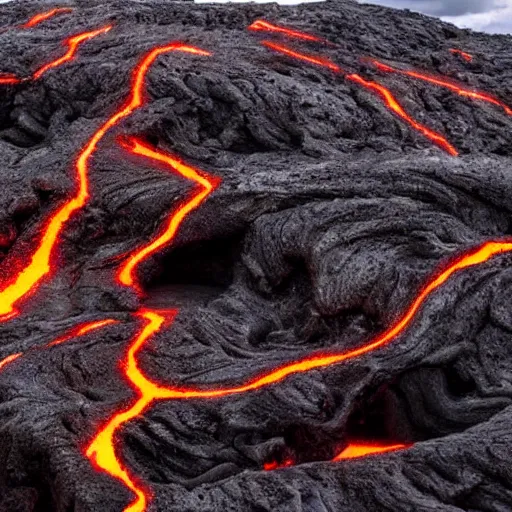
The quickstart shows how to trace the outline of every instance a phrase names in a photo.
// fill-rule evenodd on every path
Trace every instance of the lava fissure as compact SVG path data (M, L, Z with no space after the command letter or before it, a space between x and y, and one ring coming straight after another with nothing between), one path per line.
M127 422L139 416L156 400L169 400L218 398L257 390L284 380L289 376L331 366L370 353L387 345L409 328L416 314L429 296L440 287L454 274L464 269L481 264L498 255L512 251L512 242L490 241L456 258L443 270L434 275L425 285L402 316L389 328L383 333L359 348L340 353L324 354L314 354L252 378L239 386L209 390L197 388L166 387L154 382L144 375L138 364L136 356L147 340L161 329L165 322L171 322L176 314L174 310L166 314L152 310L141 310L136 315L146 322L130 346L124 370L127 379L137 391L139 397L132 406L114 415L105 426L100 429L86 450L86 454L97 466L123 482L137 497L124 512L143 512L149 499L149 494L143 487L135 483L135 479L116 457L115 438L117 430ZM347 453L342 457L343 452L338 457L347 459Z
M51 258L59 239L61 232L71 216L83 208L89 199L89 168L90 160L96 150L99 143L111 128L115 126L134 111L143 105L143 91L145 78L150 66L158 56L173 51L178 51L200 55L212 55L207 51L178 42L173 42L168 45L155 48L145 55L133 71L131 93L125 105L104 123L93 135L79 154L75 164L78 186L77 194L57 210L51 217L43 231L39 245L31 257L28 265L9 282L4 284L3 288L0 292L0 321L7 321L20 313L14 308L18 302L36 291L42 280L52 272L54 268Z
M396 451L400 451L408 448L412 445L400 444L393 444L389 445L379 444L350 443L335 457L331 460L334 462L346 459L351 459L365 457L371 455L386 453Z
M473 58L474 57L470 54L459 49L455 49L453 48L449 50L452 54L457 55L461 57L468 62L472 62Z
M310 34L278 25L272 24L264 20L258 19L248 26L248 30L255 31L259 31L280 34L293 38L300 39L306 41L317 42L332 46L338 46L323 38Z
M448 89L461 96L483 101L499 107L503 109L507 115L512 116L512 109L507 105L497 98L489 94L466 88L461 85L446 79L417 71L399 69L383 63L375 59L365 59L365 61L372 63L380 72L399 74L427 82L434 85Z
M105 319L103 320L95 321L79 324L68 331L63 335L55 340L41 347L36 347L28 351L30 352L45 349L62 344L70 340L84 335L88 333L109 325L118 324L120 320L110 319ZM21 352L7 356L4 359L0 361L0 370L3 368L26 354Z
M25 23L19 26L20 28L27 29L32 28L41 23L57 15L62 14L67 14L73 12L73 8L56 8L49 11L41 13L35 15L31 18Z
M327 68L336 73L343 73L346 79L361 86L367 90L371 91L383 100L387 108L394 113L413 128L443 150L452 156L458 156L458 151L446 138L415 120L412 116L407 113L394 96L389 89L376 82L367 80L356 74L348 74L333 62L326 58L302 54L282 45L268 41L263 41L262 44L271 49L291 57Z
M170 154L155 150L135 137L121 139L121 145L133 154L138 155L163 164L172 171L192 181L200 186L201 190L172 212L168 219L164 228L156 238L131 253L126 261L121 267L117 275L118 282L126 286L134 287L140 292L135 276L137 268L143 261L160 249L170 244L176 235L181 224L188 214L199 207L220 183L219 179L206 174L186 164L176 157Z

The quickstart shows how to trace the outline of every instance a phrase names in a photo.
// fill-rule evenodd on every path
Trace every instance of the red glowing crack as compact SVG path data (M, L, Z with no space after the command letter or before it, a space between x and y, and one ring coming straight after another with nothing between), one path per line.
M333 459L333 462L347 459L351 459L365 457L371 455L379 454L407 449L411 445L399 444L388 445L368 444L363 444L351 443Z
M69 13L73 12L73 9L69 8L56 8L49 11L37 14L30 19L24 24L19 27L26 29L32 28L48 19L49 19L57 15Z
M57 210L50 218L44 229L39 245L30 258L30 262L7 283L3 283L3 287L0 291L0 321L7 321L20 313L14 308L16 304L36 291L42 280L54 271L52 256L59 242L59 238L64 227L72 215L76 213L84 207L89 198L89 183L88 177L90 160L96 150L99 143L111 128L115 126L134 111L143 105L143 97L144 81L149 68L158 56L173 51L178 51L201 55L210 55L208 52L179 42L175 42L168 45L153 49L142 59L133 72L131 92L126 104L103 124L95 133L80 152L76 161L75 168L78 184L77 194Z
M186 216L199 207L220 183L219 179L205 174L183 162L177 157L170 154L155 150L146 144L132 137L122 139L121 145L133 154L143 156L153 161L164 165L174 172L190 180L199 185L200 190L187 201L174 210L170 215L164 227L155 239L134 251L120 269L117 275L118 282L123 285L133 287L141 292L137 283L135 274L138 266L150 256L165 246L169 245L176 235L181 224L185 220Z
M272 24L264 20L258 19L248 26L248 30L255 31L268 32L280 34L293 38L299 39L307 41L318 42L330 45L335 46L334 44L323 38L296 30L288 28L283 26Z
M127 408L114 414L105 426L101 427L86 450L86 456L99 468L123 482L125 486L135 494L135 499L123 512L144 512L151 495L143 484L138 483L136 479L120 461L116 452L116 435L119 429L128 422L141 415L155 400L212 399L254 391L282 381L290 376L335 365L364 355L387 346L410 326L415 316L428 297L456 273L473 266L480 265L494 257L512 251L512 242L490 241L456 258L447 266L432 277L425 285L402 316L386 331L359 348L339 353L321 353L313 354L300 360L283 365L259 376L254 377L237 386L217 389L210 389L175 387L166 387L147 378L139 367L136 357L138 352L147 340L174 318L176 311L162 312L151 310L138 311L137 316L144 321L144 325L136 335L130 346L124 370L126 378L133 386L138 396L135 402Z
M12 74L8 74L7 73L3 74L0 74L0 85L14 85L20 83L22 80Z
M73 328L57 339L42 347L30 349L30 353L36 350L49 348L58 345L62 344L72 339L77 338L100 328L119 323L119 321L114 319L104 319L106 320L94 321L81 324ZM11 363L20 358L25 353L17 353L8 356L0 361L0 370L1 370Z
M466 97L486 102L502 108L508 116L512 116L512 109L500 100L492 95L467 88L462 85L443 78L412 70L405 70L393 67L374 59L364 59L373 64L376 68L382 72L399 74L430 83L434 85L448 89L463 97Z
M264 463L263 468L266 471L270 471L283 468L290 467L294 465L294 463L293 459L289 458L288 458L281 462L273 461L271 461Z
M452 54L457 55L461 57L468 62L472 62L473 58L474 57L470 54L463 51L459 49L453 49L453 48L449 50Z
M356 74L345 74L346 79L361 86L375 94L383 100L386 107L394 113L418 132L452 156L457 156L458 152L453 145L450 144L445 137L421 124L408 114L389 90L376 82L367 80ZM295 51L285 46L268 41L263 41L262 44L273 50L299 60L324 67L336 73L344 73L342 69L333 62L326 58L307 55Z

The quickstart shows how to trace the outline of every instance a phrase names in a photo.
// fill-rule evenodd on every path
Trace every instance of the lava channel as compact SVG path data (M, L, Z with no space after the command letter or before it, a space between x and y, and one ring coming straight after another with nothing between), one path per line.
M0 74L0 85L14 85L20 83L22 80L12 74Z
M42 347L37 347L29 350L29 352L34 352L34 351L48 348L62 344L72 339L77 338L95 330L99 329L108 325L112 325L120 322L114 319L104 319L106 320L94 321L81 324L73 328L57 339ZM22 357L25 353L17 353L8 356L0 361L0 371L9 364Z
M201 189L187 201L182 204L171 213L164 228L155 239L132 252L125 263L121 267L117 275L117 281L121 284L134 288L140 293L141 291L135 276L137 267L150 256L163 247L171 243L176 235L181 224L188 214L199 207L220 183L220 179L206 174L184 163L179 159L169 153L157 151L141 141L133 137L125 137L120 140L121 145L133 154L146 157L152 161L163 164L172 171L198 184Z
M249 26L247 28L252 31L258 31L282 34L286 36L307 41L318 42L332 46L337 46L326 39L317 36L281 26L272 24L264 20L258 19Z
M430 83L434 85L448 89L454 92L460 96L482 101L495 105L503 109L507 115L512 116L512 109L500 100L492 95L485 93L469 89L461 85L444 78L438 77L412 70L408 70L398 69L374 59L364 59L373 64L378 70L382 72L399 74Z
M161 312L153 310L141 310L136 315L146 323L136 335L129 348L126 363L123 367L126 378L136 390L138 397L130 407L115 413L107 423L97 433L85 451L86 456L99 468L118 479L135 494L136 498L123 512L144 512L151 495L144 485L139 483L118 458L116 451L116 433L126 423L142 415L147 408L156 400L212 399L254 391L279 382L293 375L331 366L370 353L387 345L408 329L424 302L454 274L464 269L484 263L496 256L512 251L512 242L489 241L479 247L461 255L427 281L422 289L402 316L383 333L359 348L339 353L312 354L300 360L286 364L261 375L251 378L238 386L216 389L166 387L147 378L139 367L136 357L138 352L149 338L159 331L165 323L172 322L177 311Z
M458 156L458 152L454 146L450 144L446 138L418 122L411 116L407 113L394 96L389 89L376 82L367 80L356 74L346 74L342 69L329 59L302 54L282 45L268 41L263 41L262 44L273 50L294 58L313 64L325 67L336 73L344 73L345 78L350 81L357 84L374 93L383 100L387 108L411 126L415 130L452 156Z
M131 93L125 105L104 123L93 135L79 154L75 164L75 168L78 184L77 194L57 210L50 218L44 229L38 246L25 267L6 283L0 293L0 321L6 321L18 315L19 311L15 307L18 302L34 293L43 279L54 271L55 264L52 260L52 255L59 242L59 238L64 227L71 216L83 208L89 199L89 163L96 150L99 143L111 128L115 126L134 111L143 105L143 92L145 78L150 66L158 56L173 51L178 51L201 55L210 55L210 53L195 47L189 46L179 42L173 42L168 45L155 48L145 55L135 68L132 77Z
M364 444L350 443L334 458L331 460L334 462L346 459L351 459L364 457L369 455L373 455L402 450L409 448L412 445L398 444L390 445L368 444Z
M452 48L452 49L448 50L453 54L459 56L468 62L472 62L473 58L473 56L472 55L461 50Z
M32 28L41 23L57 15L70 13L73 12L73 8L56 8L49 11L37 14L31 18L25 23L20 26L20 28L27 29Z

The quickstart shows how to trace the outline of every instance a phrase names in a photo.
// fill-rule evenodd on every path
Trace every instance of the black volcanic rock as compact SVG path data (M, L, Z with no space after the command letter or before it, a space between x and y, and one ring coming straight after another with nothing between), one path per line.
M34 80L0 87L0 289L23 266L51 215L76 192L75 160L98 127L127 100L133 67L150 48L177 40L213 52L210 58L175 52L158 58L147 75L147 103L104 137L90 163L90 201L66 223L52 261L56 270L20 308L18 317L0 323L0 360L23 351L25 355L0 369L0 512L119 512L135 499L122 483L94 467L83 452L95 434L116 412L129 408L139 396L122 372L127 351L142 322L132 314L142 308L179 308L175 322L148 340L137 358L145 376L164 385L209 389L231 386L312 353L342 352L362 346L397 321L438 269L488 240L504 240L511 234L512 190L512 118L503 109L403 75L383 74L360 59L371 56L395 67L441 75L512 103L512 37L473 33L418 14L340 0L289 7L274 4L198 5L188 2L74 0L73 11L25 31L15 27L54 4L18 1L0 7L0 72L25 77L63 53L62 42L72 35L114 23L113 30L80 46L76 59ZM455 274L427 298L407 328L387 346L341 364L299 374L262 389L221 398L158 401L118 432L117 456L132 475L152 492L148 512L507 511L512 510L512 256L505 254ZM218 189L185 220L173 244L143 263L139 271L144 297L116 284L114 274L124 255L154 237L172 209L192 192L189 182L122 149L116 138L131 134L222 180ZM260 44L262 38L288 45L298 52L327 57L345 70L388 87L412 117L446 137L461 154L452 158L389 110L379 96L329 70L276 53ZM329 462L352 441L412 444L409 449L353 460ZM336 45L308 42L246 30L258 18L323 37ZM74 326L108 317L120 322L49 349L43 348ZM263 472L266 462L293 462L293 467ZM470 63L449 52L454 47L474 55Z

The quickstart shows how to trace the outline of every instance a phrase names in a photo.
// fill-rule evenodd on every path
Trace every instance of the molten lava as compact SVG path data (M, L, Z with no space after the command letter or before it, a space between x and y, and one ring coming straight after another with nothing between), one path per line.
M453 49L453 48L449 50L452 54L457 55L461 57L468 62L472 62L473 58L474 57L470 54L463 51L459 49Z
M383 63L374 59L366 59L370 62L378 69L383 72L400 74L406 76L424 81L450 90L461 96L483 101L499 107L503 109L507 115L512 116L512 109L497 98L489 94L468 89L461 85L443 78L434 76L416 71L399 69Z
M173 51L180 51L200 55L210 55L209 52L177 42L173 42L166 46L158 47L150 51L135 68L132 79L131 93L126 104L103 124L93 135L79 154L75 166L76 173L78 180L78 189L76 195L57 210L51 217L44 230L38 247L32 255L29 263L0 290L0 322L12 318L18 314L15 305L21 300L34 293L42 281L53 269L51 257L55 248L58 244L60 235L65 225L73 214L79 211L87 203L89 196L89 186L88 177L90 160L96 150L99 143L111 128L115 126L143 104L143 96L144 81L149 68L158 56Z
M111 24L100 29L76 35L67 39L64 43L68 48L68 51L61 57L39 68L33 75L33 80L39 79L44 74L51 69L61 66L61 65L74 59L77 49L82 43L100 35L109 32L112 28Z
M14 85L20 83L22 80L16 77L15 75L11 74L0 74L0 85Z
M263 468L266 471L270 471L282 468L294 466L294 462L292 458L288 458L281 462L273 461L271 461L264 463Z
M408 448L411 445L399 444L390 445L362 444L349 444L346 448L333 459L333 462L345 459L350 459L364 457L370 455L378 454L401 450Z
M307 41L319 42L335 46L327 40L323 38L316 36L292 29L287 28L282 26L272 24L264 20L255 20L249 27L248 25L248 30L255 31L262 31L281 34L291 37Z
M119 321L114 319L106 319L104 320L96 321L84 323L77 326L68 331L68 332L59 338L42 347L36 347L30 350L30 352L37 350L49 348L66 342L70 340L84 335L90 332L106 326L119 323ZM17 353L6 357L0 361L0 370L12 362L24 355L24 353Z
M55 9L42 13L35 15L24 24L19 27L25 29L32 28L44 21L50 18L60 14L70 13L74 10L70 8L55 8Z
M145 325L137 334L129 349L126 363L124 367L125 375L137 392L138 398L131 406L115 414L109 421L96 435L87 449L86 454L97 466L123 482L136 496L135 501L123 512L144 512L149 498L149 493L134 478L118 459L115 447L116 432L126 423L139 416L156 400L209 399L250 392L277 383L292 375L330 366L370 353L387 345L409 328L416 314L429 296L441 286L454 274L464 269L481 264L498 255L512 251L512 243L491 241L458 257L445 268L429 280L403 315L386 331L361 347L344 352L327 354L313 354L295 362L289 363L256 377L251 378L238 386L216 389L165 387L147 378L139 367L136 358L138 352L149 338L161 329L166 321L171 322L177 311L163 313L150 310L138 311L137 316L145 321Z
M378 83L366 80L356 74L345 75L346 79L353 82L378 95L384 102L388 109L392 111L413 128L439 147L448 153L453 156L458 156L458 151L441 135L418 122L408 115L398 101L388 89ZM313 64L319 65L327 68L334 72L339 73L343 72L340 67L328 59L303 54L295 51L282 45L267 41L263 41L262 44L269 48L294 58Z
M117 279L121 284L139 289L134 275L138 266L152 254L172 242L181 224L188 214L199 207L219 184L220 180L207 175L203 175L197 170L187 165L171 154L157 151L140 141L132 137L123 139L121 144L133 154L143 156L153 161L163 164L172 171L200 185L200 190L186 202L182 204L171 213L165 227L155 239L133 252L117 274Z

